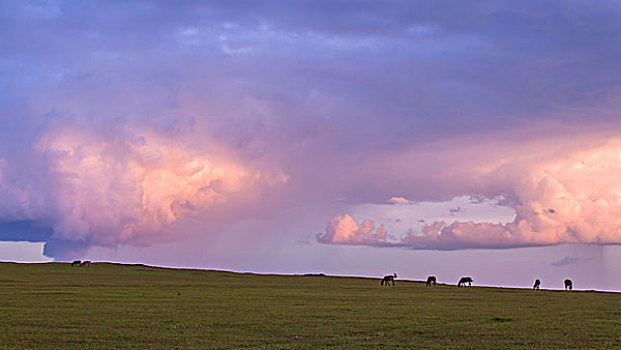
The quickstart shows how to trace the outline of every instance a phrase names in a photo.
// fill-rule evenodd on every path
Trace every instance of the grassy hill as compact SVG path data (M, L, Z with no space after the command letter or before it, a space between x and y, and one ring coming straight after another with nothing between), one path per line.
M220 271L181 270L132 265L98 263L82 268L59 263L37 264L0 263L0 349L240 349L311 349L326 348L359 349L381 348L496 349L595 349L621 349L621 293L545 291L496 288L460 288L442 285L427 288L424 283L397 281L395 288L380 287L378 279L240 274Z

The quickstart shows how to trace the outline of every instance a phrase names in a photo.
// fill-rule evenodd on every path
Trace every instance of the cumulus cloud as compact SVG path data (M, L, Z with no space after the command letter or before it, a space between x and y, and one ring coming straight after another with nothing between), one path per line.
M11 164L0 160L0 207L5 208L0 217L5 224L4 230L22 239L28 239L27 230L48 232L49 237L39 237L48 242L45 252L49 255L62 258L72 254L79 254L91 245L114 246L121 244L144 245L177 239L183 235L173 226L182 218L196 215L210 208L241 198L246 201L254 201L262 188L283 184L288 178L281 172L260 170L216 153L207 153L187 147L178 139L157 131L122 129L108 135L69 123L50 128L41 134L34 144L34 156L45 164L38 180L46 184L37 192L36 179L20 177L16 168L11 178L4 173L11 173ZM6 226L12 222L12 228Z
M329 220L327 225L325 234L318 234L316 237L319 242L326 243L342 244L365 245L381 245L386 244L387 233L384 229L383 223L376 227L372 220L365 219L359 224L350 216L346 214L334 217Z
M349 230L347 235L341 235L337 241L329 235L320 236L320 241L339 244L403 245L417 249L506 248L572 243L621 244L621 181L617 173L621 166L621 139L614 138L586 149L551 155L544 152L528 155L519 160L503 159L478 168L477 175L482 187L501 182L514 198L515 219L507 224L489 222L455 221L449 224L439 221L426 225L418 232L414 230L404 233L397 241L369 240L358 237L358 230ZM365 219L366 226L373 227L374 221ZM331 221L326 232L335 225ZM485 169L484 174L478 171ZM354 226L355 222L346 226Z
M406 198L404 197L394 196L389 199L389 202L393 204L397 204L406 205L410 203L410 201Z

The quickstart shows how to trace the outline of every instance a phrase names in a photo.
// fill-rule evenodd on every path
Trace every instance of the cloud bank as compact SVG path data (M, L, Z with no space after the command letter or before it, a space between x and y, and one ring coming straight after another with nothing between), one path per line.
M559 155L555 151L529 152L518 159L509 157L474 167L477 178L470 180L479 182L479 186L492 189L502 182L503 189L510 193L514 202L512 206L516 213L515 219L507 224L469 221L465 222L455 221L449 224L441 220L425 225L418 233L411 229L396 240L386 239L386 234L382 235L383 239L367 234L374 229L374 221L366 218L360 228L352 218L346 215L337 216L328 222L325 234L317 236L321 243L348 244L359 244L383 246L395 245L421 249L509 248L571 243L621 244L621 180L618 176L618 171L621 167L621 139L615 138L590 148Z

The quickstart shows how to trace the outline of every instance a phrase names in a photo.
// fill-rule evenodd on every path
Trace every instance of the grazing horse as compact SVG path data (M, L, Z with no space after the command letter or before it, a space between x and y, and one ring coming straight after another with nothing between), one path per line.
M436 280L437 281L435 276L428 276L426 283L426 286L430 286L432 283L435 287L436 284Z
M570 279L566 279L564 282L565 290L570 289L568 290L572 290L573 284L572 286L572 281Z
M81 266L81 262L80 260L76 260L72 262L71 264L72 268L74 266Z
M468 286L471 287L471 282L472 284L473 280L471 277L462 277L459 281L457 285L459 287L464 286L462 287L466 287L466 283L468 283Z
M81 263L82 268L83 267L85 266L89 266L91 265L91 261L85 261Z
M539 279L536 279L534 284L533 286L533 290L538 290L540 287L540 283L541 283Z
M392 286L396 285L395 284L394 280L397 276L396 272L392 275L387 275L382 278L381 283L382 287L384 285L389 286L389 283L392 282Z

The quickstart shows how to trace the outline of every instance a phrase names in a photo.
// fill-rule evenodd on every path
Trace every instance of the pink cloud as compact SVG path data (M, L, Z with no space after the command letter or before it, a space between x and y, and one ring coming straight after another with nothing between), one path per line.
M406 198L404 197L394 196L389 199L389 202L393 204L397 204L406 205L410 203L410 201Z
M346 214L333 217L328 221L325 234L319 234L316 236L318 241L324 243L344 244L363 245L382 245L386 244L386 239L387 233L384 229L383 223L376 228L372 220L365 219L359 224L350 216Z
M178 239L184 234L174 226L184 218L201 215L204 211L221 206L257 201L263 189L284 184L289 178L277 169L266 170L239 161L227 153L186 147L180 140L161 132L126 128L117 135L111 136L70 125L45 130L35 143L34 149L44 159L46 192L22 187L19 183L3 180L4 169L12 166L0 158L0 207L13 208L14 213L4 211L4 215L11 215L20 219L37 219L51 217L52 235L50 239L87 245L116 246L120 244L145 245ZM80 247L71 254L79 254Z
M449 224L440 220L424 226L419 232L410 229L395 240L377 239L368 239L363 230L356 229L342 230L348 234L335 235L327 234L343 221L344 216L338 216L328 223L326 234L319 237L320 242L337 244L402 245L418 249L510 248L515 247L548 245L564 243L582 243L615 244L621 243L621 181L618 175L621 164L621 139L612 138L605 142L594 143L589 147L561 152L556 148L535 152L524 152L519 158L504 157L475 162L468 168L461 170L463 176L469 173L473 176L462 179L466 183L475 183L480 187L499 187L512 194L512 206L516 213L515 220L505 224L489 222L455 221ZM375 223L370 219L365 219L363 227L374 227ZM348 227L359 227L348 215Z

